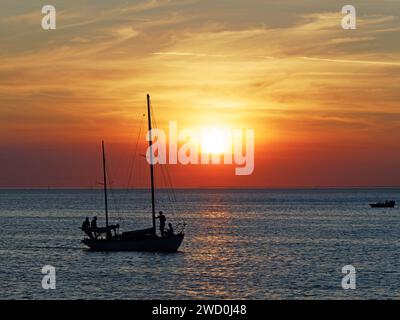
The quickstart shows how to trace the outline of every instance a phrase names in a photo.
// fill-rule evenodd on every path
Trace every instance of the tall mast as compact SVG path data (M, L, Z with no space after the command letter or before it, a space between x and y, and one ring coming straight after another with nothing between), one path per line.
M152 209L152 214L153 232L155 235L156 231L156 224L155 219L156 221L155 212L155 206L154 185L154 176L153 163L152 144L152 140L151 129L152 131L151 122L150 101L150 96L151 95L147 94L147 104L148 120L149 140L150 163L151 186Z
M104 145L104 141L102 141L102 146L103 164L103 173L104 185L105 203L106 224L107 231L108 229L108 209L107 184L106 166L105 149Z

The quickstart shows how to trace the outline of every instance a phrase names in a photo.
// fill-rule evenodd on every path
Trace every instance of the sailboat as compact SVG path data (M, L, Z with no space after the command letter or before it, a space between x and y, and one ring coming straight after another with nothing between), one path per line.
M391 201L386 200L385 202L371 203L370 206L372 208L394 208L396 204L397 203L393 200L389 200Z
M154 171L152 158L150 158L151 207L152 209L152 227L146 229L136 230L119 233L119 225L109 225L108 212L106 161L104 141L102 143L103 169L105 209L106 226L102 228L96 228L96 230L84 230L88 237L80 241L92 250L97 251L150 251L173 252L177 251L181 244L184 238L184 231L182 230L176 233L160 235L157 234L156 229L155 201L154 182ZM151 117L150 106L150 96L147 94L147 108L149 139L150 157L152 157Z

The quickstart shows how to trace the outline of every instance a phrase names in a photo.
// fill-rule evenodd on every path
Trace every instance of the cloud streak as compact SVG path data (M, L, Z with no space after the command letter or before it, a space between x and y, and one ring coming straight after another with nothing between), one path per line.
M359 60L339 59L318 58L316 57L301 57L299 58L304 60L311 61L320 61L337 63L358 64L370 65L383 66L391 66L398 67L400 66L400 62L392 61L394 62L388 61L377 61Z

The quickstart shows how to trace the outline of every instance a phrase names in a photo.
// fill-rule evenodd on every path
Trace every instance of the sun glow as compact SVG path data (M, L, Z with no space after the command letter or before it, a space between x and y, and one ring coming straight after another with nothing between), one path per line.
M213 127L208 127L202 129L201 136L201 149L203 153L214 154L221 154L231 152L232 148L232 140L231 135L229 129Z

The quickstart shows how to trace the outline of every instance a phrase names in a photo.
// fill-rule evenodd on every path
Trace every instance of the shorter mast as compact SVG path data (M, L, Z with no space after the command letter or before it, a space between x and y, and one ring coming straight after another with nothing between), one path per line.
M105 150L104 141L102 141L102 146L103 164L103 171L104 187L105 203L105 207L106 223L106 227L108 231L108 205L107 186L107 182L106 165Z
M156 221L155 212L155 204L154 183L153 159L152 146L152 137L151 132L152 128L151 123L151 119L150 100L150 96L151 95L147 94L147 104L148 120L149 140L150 163L150 168L151 186L151 190L152 210L152 221L153 233L156 234L156 224L155 219Z

